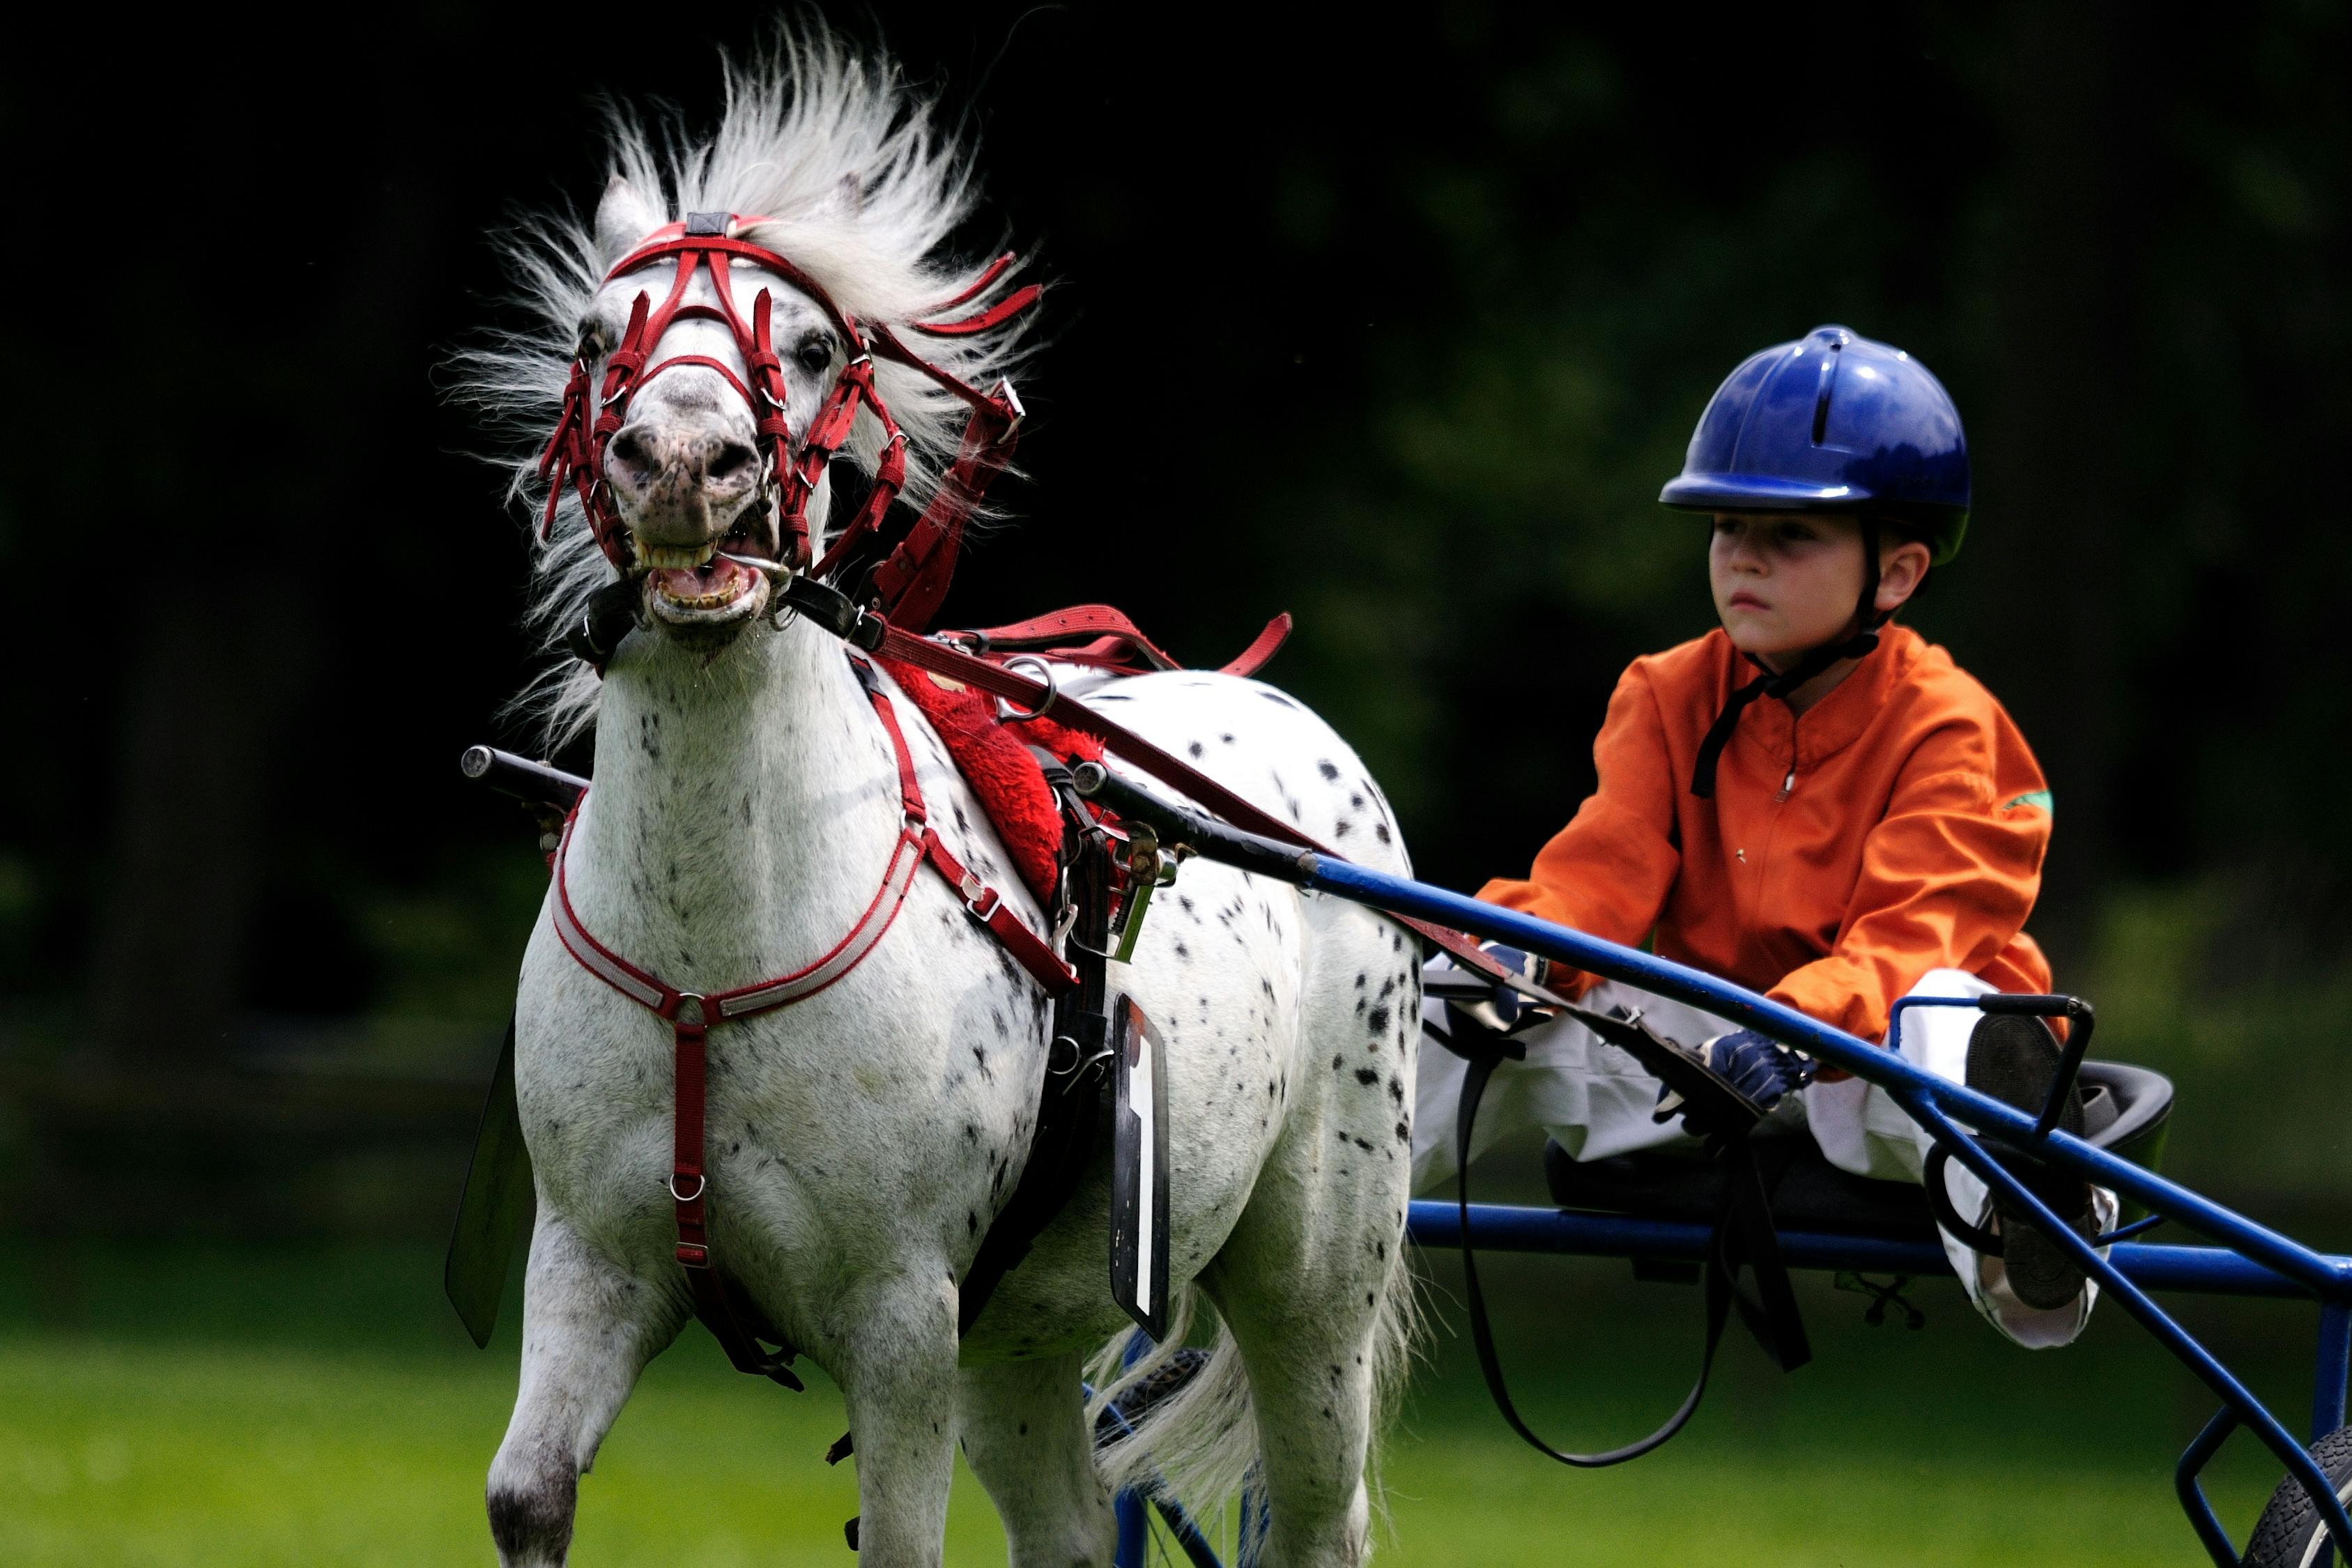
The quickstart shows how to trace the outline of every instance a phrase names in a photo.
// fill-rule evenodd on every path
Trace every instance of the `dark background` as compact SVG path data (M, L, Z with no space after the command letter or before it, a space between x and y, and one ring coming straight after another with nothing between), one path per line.
M2246 5L2177 28L2127 5L1759 8L1725 19L1670 7L1443 6L1388 22L1244 10L955 5L827 13L889 46L978 143L989 203L967 246L1013 239L1056 281L1010 527L968 557L944 621L983 625L1081 600L1115 600L1181 658L1218 663L1286 607L1300 632L1270 671L1355 741L1397 802L1422 875L1461 888L1521 867L1590 787L1589 740L1622 664L1707 626L1700 530L1654 504L1710 389L1747 353L1832 320L1906 347L1944 378L1969 422L1978 502L1966 552L1911 616L2007 702L2044 761L2060 808L2037 934L2109 1016L2108 1046L2201 1082L2208 1178L2326 1201L2351 990L2344 784L2352 750L2339 607L2352 577L2338 497L2347 427L2347 19L2336 5ZM13 150L0 531L8 746L0 805L0 1222L40 1226L53 1194L106 1180L101 1224L437 1225L542 875L523 822L457 779L462 744L526 739L496 718L528 668L518 629L527 527L444 389L451 349L506 318L490 235L520 206L592 202L603 181L596 95L715 114L718 51L761 36L756 10L439 6L366 16L363 36L206 20L12 52L0 75L0 142Z

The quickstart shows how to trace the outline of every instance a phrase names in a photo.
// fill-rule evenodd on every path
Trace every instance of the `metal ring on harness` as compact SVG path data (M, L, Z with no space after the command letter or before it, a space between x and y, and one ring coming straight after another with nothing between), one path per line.
M682 1204L693 1202L699 1198L707 1189L707 1175L695 1173L696 1188L690 1193L682 1194L678 1190L678 1174L674 1173L667 1180L665 1185L675 1201Z
M1000 699L1006 710L1006 720L1012 722L1024 722L1045 716L1053 708L1059 698L1057 676L1053 667L1045 661L1034 656L1023 655L1007 660L1003 668L1010 672L1024 665L1034 668L1039 679L1047 689L1044 701L1034 710L1022 710L1009 699Z

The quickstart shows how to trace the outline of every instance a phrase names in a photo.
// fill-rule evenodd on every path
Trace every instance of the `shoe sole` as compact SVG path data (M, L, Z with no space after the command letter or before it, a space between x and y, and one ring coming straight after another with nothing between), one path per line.
M1977 1025L1969 1042L1966 1086L2033 1117L2041 1114L2060 1064L2062 1050L2043 1021L2030 1016L1987 1015ZM2071 1255L2013 1205L1996 1197L1995 1211L2000 1217L2005 1270L2011 1291L2026 1307L2043 1311L2066 1307L2083 1292L2084 1275ZM2059 1171L2005 1157L1995 1148L1995 1156L2062 1220L2086 1240L2095 1236L2091 1184ZM2057 1123L2059 1131L2080 1136L2084 1115L2078 1095L2071 1097Z

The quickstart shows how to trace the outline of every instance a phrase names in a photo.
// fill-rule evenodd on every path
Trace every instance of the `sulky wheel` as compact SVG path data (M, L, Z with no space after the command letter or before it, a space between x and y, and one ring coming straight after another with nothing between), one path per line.
M2301 1483L2289 1477L2276 1489L2258 1522L2242 1561L2243 1568L2305 1568L2316 1561L2324 1537L2318 1526L2317 1514ZM2314 1446L2310 1451L2322 1472L2336 1489L2338 1496L2352 1500L2352 1426L2337 1428Z

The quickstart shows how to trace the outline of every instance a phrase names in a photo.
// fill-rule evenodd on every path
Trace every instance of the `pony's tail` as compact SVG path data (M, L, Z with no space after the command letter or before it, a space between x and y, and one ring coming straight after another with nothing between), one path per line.
M1255 1415L1238 1344L1220 1318L1205 1362L1174 1393L1152 1400L1132 1429L1101 1443L1096 1451L1097 1471L1111 1491L1131 1490L1181 1500L1203 1516L1223 1500L1240 1491L1258 1461L1259 1439ZM1135 1331L1121 1331L1097 1352L1087 1369L1094 1394L1085 1412L1090 1431L1103 1410L1165 1370L1185 1343L1197 1313L1216 1314L1198 1287L1187 1284L1175 1296L1167 1336L1130 1366L1121 1364Z
M1109 1438L1096 1448L1097 1473L1114 1492L1129 1489L1181 1501L1202 1521L1258 1477L1262 1441L1238 1344L1220 1318L1204 1363L1172 1394L1152 1400L1131 1432ZM1366 1484L1371 1509L1384 1521L1388 1515L1379 1463L1382 1437L1398 1408L1423 1330L1417 1286L1401 1238L1389 1248L1390 1270L1381 1293L1374 1330L1371 1439ZM1184 1344L1196 1314L1216 1312L1198 1288L1187 1284L1173 1302L1168 1335L1131 1365L1121 1365L1133 1331L1121 1332L1096 1352L1087 1370L1095 1394L1085 1410L1090 1430L1103 1409L1162 1371Z

